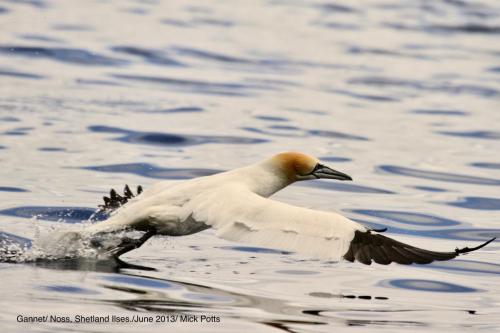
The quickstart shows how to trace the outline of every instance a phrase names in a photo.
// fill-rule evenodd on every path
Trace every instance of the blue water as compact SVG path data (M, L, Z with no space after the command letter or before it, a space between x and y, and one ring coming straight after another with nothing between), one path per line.
M276 195L278 200L322 210L335 210L372 228L388 228L387 234L415 245L439 251L474 245L500 234L500 115L497 111L500 100L500 5L495 1L369 1L355 2L289 1L215 2L141 0L135 1L65 1L31 0L0 3L0 244L31 247L31 240L58 229L106 218L93 212L111 188L148 186L161 179L176 182L249 164L284 150L301 150L354 177L354 183L318 181L297 184ZM500 331L499 242L455 260L423 266L384 266L316 261L292 253L223 241L208 230L188 237L156 238L118 260L67 259L56 262L0 263L1 287L0 327L3 332L51 332L63 329L90 332L164 331L223 332L247 331L330 332L348 327L360 331ZM193 314L221 317L219 323L18 323L17 315L160 315Z

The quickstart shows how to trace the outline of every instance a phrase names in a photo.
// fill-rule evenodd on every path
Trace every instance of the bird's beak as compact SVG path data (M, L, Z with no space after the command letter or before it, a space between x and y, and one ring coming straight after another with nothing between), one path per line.
M339 171L335 170L324 165L318 163L312 173L312 175L319 179L331 179L352 181L352 178L348 175Z

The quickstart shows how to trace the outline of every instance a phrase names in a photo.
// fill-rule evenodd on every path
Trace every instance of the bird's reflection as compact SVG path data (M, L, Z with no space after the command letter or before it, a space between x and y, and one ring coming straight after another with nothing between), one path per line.
M139 265L112 256L105 258L93 258L41 259L17 264L56 270L90 271L104 274L97 274L100 288L106 289L118 296L99 300L100 302L129 311L145 313L183 314L188 313L195 314L206 313L222 317L235 319L275 328L287 332L296 332L306 330L317 330L323 326L331 324L349 326L404 326L418 327L425 326L423 322L416 321L398 316L392 318L391 312L399 314L401 310L380 309L376 308L369 310L370 314L378 312L384 317L376 320L372 318L362 318L363 311L355 304L371 302L389 302L389 298L381 295L333 293L322 291L311 292L305 295L304 303L300 304L276 297L272 295L267 296L255 295L251 291L230 289L224 286L216 286L201 279L195 283L181 279L162 278L162 269ZM308 301L306 297L322 298L321 306ZM405 312L421 311L406 308ZM402 287L408 287L405 283Z
M141 270L146 271L156 271L155 268L139 265L127 262L115 257L104 258L106 259L86 258L79 258L57 259L49 260L39 259L25 264L45 268L59 270L68 270L91 271L106 273L119 273L125 269Z

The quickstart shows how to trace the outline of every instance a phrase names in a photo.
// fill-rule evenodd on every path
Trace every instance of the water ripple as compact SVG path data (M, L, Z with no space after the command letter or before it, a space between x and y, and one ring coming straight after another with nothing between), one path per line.
M67 31L90 31L94 30L93 28L87 25L83 24L56 24L52 26L53 31L54 30Z
M127 61L121 59L113 58L97 54L97 53L81 49L61 48L38 47L34 46L29 47L27 46L0 46L0 53L1 53L11 56L23 56L33 58L46 58L62 62L71 63L81 65L110 66L118 66L127 64Z
M67 150L65 148L55 147L42 147L38 148L39 151L48 152L63 152Z
M209 136L187 135L151 132L143 132L123 129L109 126L95 125L88 128L90 131L100 133L118 133L124 135L115 139L116 140L129 143L155 145L178 146L186 146L211 143L222 144L255 144L267 142L267 140L261 139L241 137L225 136Z
M75 223L79 223L90 220L97 221L105 220L108 215L101 213L96 213L96 209L84 207L59 207L37 206L22 206L0 210L0 214L3 215L18 217L31 219L35 217L39 220L44 220L56 222Z
M199 107L189 106L185 106L187 107L181 107L171 108L155 111L153 112L164 113L188 113L203 112L204 110L203 108Z
M456 110L450 110L430 109L417 109L410 112L417 114L431 115L448 116L465 116L469 114L467 113L462 111Z
M328 89L328 91L334 93L338 94L345 95L358 99L373 101L380 102L393 102L398 101L401 99L400 98L393 96L387 96L370 94L362 93L357 93L351 90L333 89Z
M451 94L465 94L476 95L484 97L495 97L500 96L500 92L496 89L488 87L469 84L453 84L445 82L446 83L433 83L407 79L383 77L381 76L374 76L370 77L361 77L348 80L348 84L372 86L381 88L385 87L406 88L414 90L434 92L438 91Z
M276 254L280 254L285 255L290 254L293 252L284 251L273 249L260 247L242 246L224 246L220 247L217 248L228 250L244 252L257 253Z
M346 133L330 130L318 130L314 129L312 130L302 129L295 126L281 125L273 125L268 127L271 131L259 128L253 127L246 127L240 128L246 131L251 132L273 136L282 136L297 137L314 136L326 138L332 138L346 140L362 141L366 141L371 140L366 137L358 135ZM271 130L279 130L277 131L273 131Z
M500 170L500 163L482 162L475 162L477 163L472 163L469 165L476 167L483 168Z
M346 68L346 65L342 65L292 59L285 56L275 55L262 55L250 57L235 56L212 51L186 47L173 47L172 49L178 56L194 58L217 63L226 66L231 66L231 69L237 68L248 71L248 70L262 72L277 72L289 74L294 74L298 73L298 69L303 67L310 68L328 68L333 69L342 68Z
M453 206L464 208L480 210L500 210L500 199L495 198L479 197L465 197L459 201L453 202L449 202L446 204Z
M421 226L454 226L462 224L457 221L428 214L408 212L404 211L378 210L370 209L353 209L347 211L354 213L388 220L400 223Z
M18 118L11 116L3 116L5 117L0 117L0 121L5 122L18 122L22 121Z
M193 25L204 26L202 25L208 26L212 26L226 28L230 28L234 26L235 26L235 22L228 20L223 19L205 18L196 18L192 20Z
M182 56L186 56L219 62L224 63L249 64L259 64L259 61L255 61L255 60L218 53L204 50L185 47L174 47L173 50L178 54Z
M109 276L102 276L101 279L104 280L124 284L130 284L135 286L152 288L169 289L181 289L182 287L171 282L168 282L164 280L160 280L149 277L130 276L124 275L113 275Z
M181 67L185 65L178 61L165 55L161 51L142 48L131 46L116 46L111 48L112 51L140 57L146 61L153 64L159 65L170 66L174 66Z
M482 24L477 24L469 23L471 24L455 25L432 25L427 28L433 31L449 33L460 33L481 34L500 34L500 26L494 26Z
M27 190L22 188L16 187L14 187L0 186L0 192L30 192Z
M85 85L89 85L108 86L123 86L123 84L112 81L107 80L91 79L86 79L78 78L74 81L78 84Z
M344 5L332 3L323 3L318 5L315 7L321 11L321 12L330 13L354 13L358 11L352 7Z
M287 118L279 116L263 115L259 115L254 117L257 119L273 122L287 122L290 120Z
M454 34L470 34L493 35L500 33L500 26L484 24L473 23L452 25L438 24L419 24L391 23L385 23L384 26L397 30L406 30L415 31L423 33L427 33Z
M493 237L500 238L500 229L459 228L439 229L434 228L430 229L419 229L400 228L386 222L380 223L353 218L355 221L372 229L377 229L388 228L388 232L392 234L398 234L408 236L416 236L421 237L443 239L467 241L473 241L484 242ZM412 244L417 246L417 244Z
M310 135L327 138L346 139L350 140L363 141L368 141L369 139L363 136L355 135L336 131L326 130L309 130L306 132Z
M1 231L0 232L0 249L6 248L9 244L15 244L19 245L19 248L27 248L31 247L32 243L30 239L13 234Z
M39 75L30 73L22 72L7 70L0 70L0 76L7 76L20 78L31 79L39 80L40 79L44 79L47 77L45 76Z
M479 130L477 131L439 131L438 133L451 136L456 136L469 138L486 139L495 140L499 140L500 138L500 132L498 131Z
M325 162L346 162L353 161L351 160L353 159L344 157L330 156L323 156L318 159Z
M184 92L230 96L239 97L254 95L255 90L265 90L269 87L239 83L225 83L193 80L165 77L125 74L111 74L112 77L119 79L143 82L162 85L168 88Z
M196 177L206 176L221 172L221 170L193 168L162 168L146 163L131 163L129 164L118 164L112 165L92 166L82 167L82 169L114 173L129 173L139 175L144 177L162 179L188 179Z
M500 185L500 180L488 178L479 177L457 174L441 172L429 171L411 168L402 167L390 165L383 165L378 167L379 170L389 173L399 175L417 178L427 179L439 181L459 183L496 186Z
M393 194L396 193L388 190L371 187L351 184L318 180L319 181L311 181L303 183L298 183L298 186L302 186L318 188L326 190L345 192L361 193L382 194Z
M34 34L21 34L23 35L19 35L19 37L26 40L39 41L53 43L64 43L64 40L56 38L50 37L44 35Z
M430 192L447 192L448 190L440 188L427 186L413 186L413 188L423 191Z
M306 270L279 270L274 272L278 274L295 275L315 275L320 273L321 272Z
M49 7L49 6L46 1L40 0L9 0L10 4L22 4L29 5L38 9L45 9Z
M430 60L434 58L427 56L420 54L405 52L399 52L387 49L377 48L369 48L357 46L350 46L346 51L347 53L352 54L369 54L387 56L395 57L399 58L403 57Z
M454 259L453 261L438 261L434 262L427 266L422 266L423 268L436 269L441 269L449 271L457 271L461 272L474 273L491 274L500 275L500 265L498 264L477 261L467 260Z
M420 291L433 292L456 293L464 293L477 292L481 290L456 284L445 282L433 280L415 279L393 279L391 280L386 280L382 281L377 285L384 287L388 287L399 288L409 290Z
M51 285L49 286L42 287L42 288L48 291L62 293L80 294L91 295L99 294L99 292L85 288L78 287L74 286L64 285Z
M1 133L0 134L11 136L22 136L27 135L27 133L23 131L19 131L11 130L12 131L8 131Z

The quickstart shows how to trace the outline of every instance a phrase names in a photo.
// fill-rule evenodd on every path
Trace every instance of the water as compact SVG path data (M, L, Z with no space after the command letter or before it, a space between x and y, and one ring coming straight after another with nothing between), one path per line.
M390 235L419 246L443 251L476 243L500 234L499 104L500 98L500 7L496 1L388 1L338 2L294 1L210 2L178 1L4 1L0 5L0 234L22 245L51 230L79 224L90 217L107 191L127 184L148 186L159 179L177 181L242 166L284 150L300 150L317 156L356 179L353 183L312 181L290 187L277 195L278 200L322 210L336 210L371 227L388 227ZM122 257L125 262L77 260L23 264L0 263L1 285L0 316L2 332L52 332L63 328L88 332L174 329L180 331L328 332L348 326L359 331L500 331L499 242L456 260L423 266L385 266L322 262L284 252L223 241L209 230L188 237L151 239L145 246ZM78 315L157 316L191 314L220 317L220 322L189 323L169 322L124 324L116 323L17 323L17 315L48 315L73 318Z

